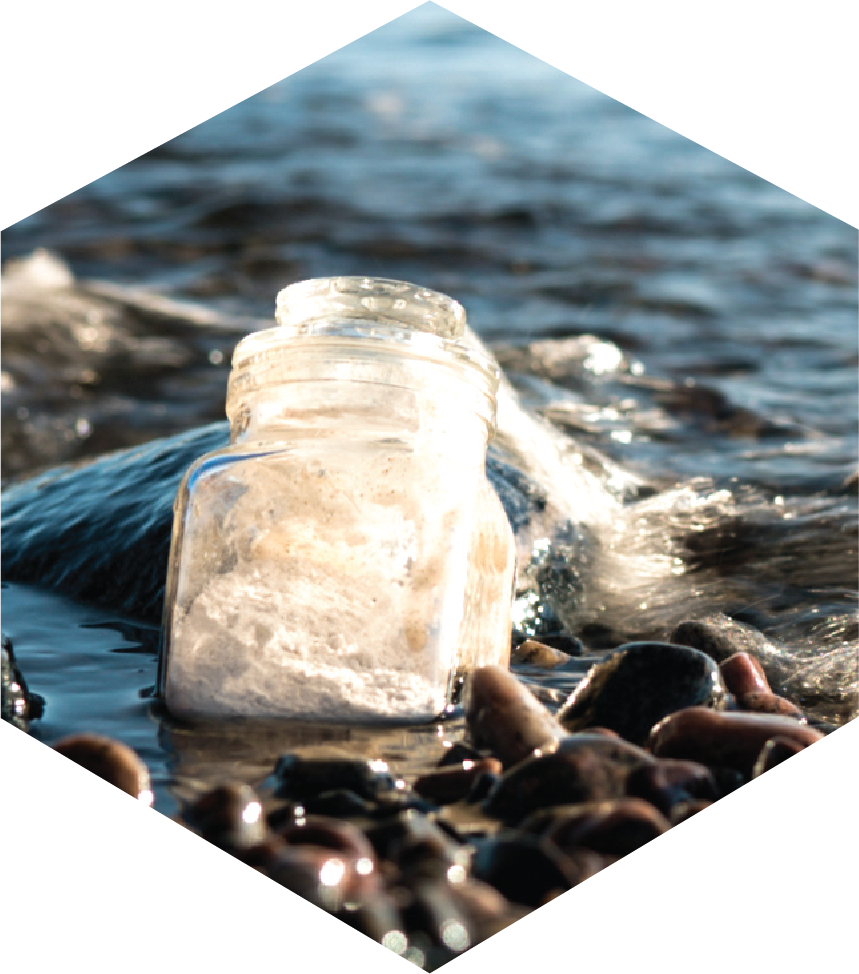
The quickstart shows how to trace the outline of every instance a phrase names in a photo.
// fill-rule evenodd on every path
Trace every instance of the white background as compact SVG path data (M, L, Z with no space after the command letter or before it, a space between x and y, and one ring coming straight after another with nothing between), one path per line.
M8 726L0 724L0 819L2 823L3 965L7 971L45 971L81 966L92 972L295 970L405 970L403 961ZM858 731L858 722L835 734L455 961L452 971L548 966L599 972L656 969L662 972L773 969L820 971L854 964ZM1 226L7 226L403 13L415 4L383 0L289 3L152 0L144 4L50 1L7 8L0 51L4 88ZM859 225L855 60L856 16L848 3L619 0L514 3L456 0L448 8L853 225Z

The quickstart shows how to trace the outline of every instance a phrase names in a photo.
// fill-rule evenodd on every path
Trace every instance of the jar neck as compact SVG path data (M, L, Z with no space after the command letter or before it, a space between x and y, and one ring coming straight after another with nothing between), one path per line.
M276 316L280 326L248 335L235 347L226 403L235 442L251 437L266 438L276 430L307 431L319 435L413 435L435 429L442 431L455 422L482 424L484 442L494 426L499 370L482 352L465 344L465 312L460 304L448 296L403 282L378 279L345 277L304 281L284 289L278 296Z
M387 345L368 348L365 341L347 347L305 338L295 348L284 348L275 362L268 361L269 368L252 376L252 381L231 381L226 402L233 442L265 441L286 436L307 435L347 438L417 438L449 435L458 427L469 427L469 436L477 437L485 446L494 427L495 411L494 395L455 364L396 355Z

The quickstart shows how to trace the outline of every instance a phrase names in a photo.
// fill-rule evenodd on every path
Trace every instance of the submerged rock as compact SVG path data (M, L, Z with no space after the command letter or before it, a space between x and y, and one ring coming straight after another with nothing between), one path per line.
M557 718L566 730L576 731L598 726L614 730L624 738L638 744L645 742L653 726L669 714L689 706L702 705L718 708L724 705L726 693L716 662L704 653L686 646L655 642L628 643L593 667L559 712Z

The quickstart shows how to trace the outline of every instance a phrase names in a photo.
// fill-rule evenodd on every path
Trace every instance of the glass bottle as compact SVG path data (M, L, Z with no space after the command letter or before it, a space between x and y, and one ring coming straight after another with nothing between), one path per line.
M456 677L477 665L509 662L514 543L511 528L485 473L486 447L494 425L498 370L464 342L465 312L459 303L442 294L398 281L345 277L300 282L277 296L277 327L248 335L235 347L225 409L231 424L230 446L199 458L186 473L175 502L158 686L168 710L185 717L279 717L335 721L428 720L448 709Z

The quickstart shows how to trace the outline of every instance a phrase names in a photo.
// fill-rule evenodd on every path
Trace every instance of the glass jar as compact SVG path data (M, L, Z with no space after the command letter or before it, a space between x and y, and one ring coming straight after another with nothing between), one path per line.
M402 282L348 277L296 283L278 294L277 327L248 335L234 350L226 407L231 426L230 446L203 456L187 472L176 497L158 685L168 710L185 717L254 716L348 721L432 719L449 707L456 677L476 665L508 663L515 550L511 527L485 473L486 446L494 424L498 371L483 355L464 344L465 310L445 295Z

